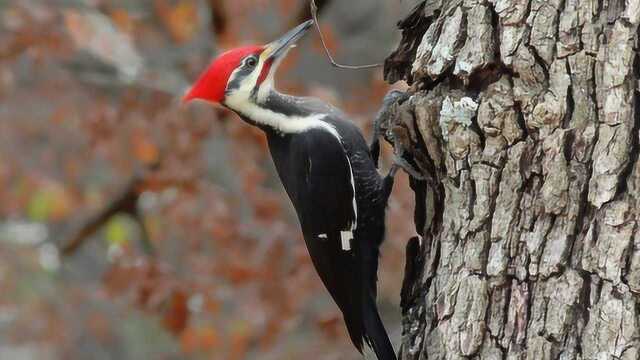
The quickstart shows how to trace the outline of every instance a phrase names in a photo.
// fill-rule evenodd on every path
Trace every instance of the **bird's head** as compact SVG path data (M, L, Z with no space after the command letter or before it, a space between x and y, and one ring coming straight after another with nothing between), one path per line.
M310 20L293 29L278 39L264 46L247 46L230 50L217 57L202 74L184 97L184 102L196 99L222 104L233 109L247 102L257 103L264 99L273 86L273 76L278 66L289 50L306 32L312 25L314 21Z

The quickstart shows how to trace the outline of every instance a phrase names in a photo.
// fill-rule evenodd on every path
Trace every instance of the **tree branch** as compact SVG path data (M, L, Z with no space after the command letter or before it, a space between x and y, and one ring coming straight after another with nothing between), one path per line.
M211 30L215 35L219 36L225 33L227 29L228 25L228 18L224 2L224 0L209 0L210 14L211 22L210 26Z
M129 214L139 225L141 229L141 241L143 250L151 256L154 252L153 247L149 240L148 233L143 220L137 208L137 203L140 195L139 188L145 181L148 175L150 168L145 168L136 172L129 180L103 208L79 223L71 233L60 245L61 254L65 256L71 255L77 251L82 244L83 244L115 215L121 213Z

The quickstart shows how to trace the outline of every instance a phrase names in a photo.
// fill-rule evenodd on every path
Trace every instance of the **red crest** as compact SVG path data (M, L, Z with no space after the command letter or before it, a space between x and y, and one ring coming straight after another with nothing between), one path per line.
M228 80L232 73L238 66L243 58L250 54L259 54L264 48L260 46L248 46L226 51L216 58L202 74L184 97L182 101L186 102L195 99L200 99L219 103L223 101Z

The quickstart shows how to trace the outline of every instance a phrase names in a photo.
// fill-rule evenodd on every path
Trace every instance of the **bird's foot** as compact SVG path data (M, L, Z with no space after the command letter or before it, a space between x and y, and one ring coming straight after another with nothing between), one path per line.
M404 92L399 90L393 89L395 90L391 90L386 94L385 95L383 99L383 106L382 110L383 110L395 102L399 101L402 102L409 98L411 96L406 92Z
M400 155L394 153L393 164L388 175L394 176L398 169L398 168L402 168L405 172L414 178L418 180L425 180L425 177L411 164L405 159Z
M395 176L400 168L404 169L409 175L418 180L424 180L425 178L407 161L398 155L394 155L394 161L389 171L383 180L383 196L386 203L392 191L394 183Z
M381 107L378 111L374 123L373 136L370 147L370 152L377 168L380 150L380 137L383 137L385 132L389 125L388 123L392 115L393 104L404 102L410 96L408 93L397 90L391 90L384 96Z

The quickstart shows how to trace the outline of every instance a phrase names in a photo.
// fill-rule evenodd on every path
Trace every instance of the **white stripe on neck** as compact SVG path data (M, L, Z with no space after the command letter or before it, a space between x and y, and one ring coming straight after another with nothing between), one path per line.
M341 143L341 137L334 126L322 120L327 114L314 114L306 117L296 116L289 116L263 108L250 101L240 101L234 104L233 97L225 101L228 106L242 115L247 117L258 124L267 126L282 134L294 134L303 132L315 128L323 129L329 132Z

